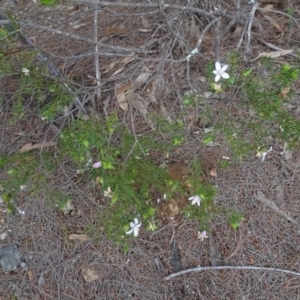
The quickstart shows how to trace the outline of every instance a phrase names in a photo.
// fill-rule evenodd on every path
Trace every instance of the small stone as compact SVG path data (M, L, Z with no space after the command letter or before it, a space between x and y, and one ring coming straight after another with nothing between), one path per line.
M16 269L20 264L21 260L21 252L19 248L15 245L10 245L0 248L0 264L4 271L12 271Z
M213 96L213 93L209 91L207 91L203 93L203 96L208 99L209 98Z
M0 233L0 240L5 240L5 238L9 235L5 232L4 231L1 235Z

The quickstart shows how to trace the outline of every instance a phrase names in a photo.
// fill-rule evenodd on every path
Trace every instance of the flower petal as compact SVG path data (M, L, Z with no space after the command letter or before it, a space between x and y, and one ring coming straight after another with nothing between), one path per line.
M228 65L223 65L223 66L220 71L220 73L222 73L226 71L228 67Z
M132 233L134 229L132 227L130 230L125 233L127 234L131 234Z
M215 67L216 71L217 71L221 70L221 66L220 62L216 62L215 65Z
M137 225L139 224L139 222L137 218L134 218L134 224Z
M101 164L100 160L99 162L97 162L93 164L93 168L100 168L102 164Z
M225 73L221 73L221 77L226 79L230 78L229 74L224 72Z
M134 236L137 237L139 232L139 228L137 227L136 226L133 230Z
M220 79L221 77L218 73L215 78L215 82L218 82Z

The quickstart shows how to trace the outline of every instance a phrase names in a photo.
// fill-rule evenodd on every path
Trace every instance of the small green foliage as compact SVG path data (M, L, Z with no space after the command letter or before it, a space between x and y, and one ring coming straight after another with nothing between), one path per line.
M251 74L252 71L253 70L249 69L242 74L244 75L242 76L247 77Z
M246 71L238 70L236 65L233 66L237 71L236 76L238 81L234 84L240 86L241 95L239 96L244 100L238 103L241 117L228 114L225 110L219 117L219 121L214 130L214 135L208 134L204 140L204 145L213 141L220 135L225 136L226 140L232 149L237 160L241 161L258 148L267 137L272 137L273 139L282 143L286 142L291 149L299 144L300 128L300 122L286 109L286 105L294 101L293 83L297 80L299 73L299 69L287 64L279 67L274 67L274 61L268 57L263 57L259 60L266 74L262 80L260 73L255 74L252 69L247 69ZM230 61L235 64L237 60L234 56L230 56ZM227 82L227 87L230 87L229 83L231 76ZM242 74L241 77L238 73Z
M193 93L189 93L189 94L184 96L183 99L182 103L186 106L190 106L191 107L195 106L196 102L196 100L197 94Z
M234 212L230 214L228 218L229 225L235 230L239 227L240 227L243 220L244 220L244 216L241 214L237 212Z
M216 190L215 187L208 183L203 182L201 179L203 176L203 172L201 166L197 160L193 160L191 166L193 171L191 177L187 181L188 186L190 191L188 196L186 196L187 198L192 195L198 195L201 199L200 206L194 205L187 205L183 210L184 214L189 218L199 221L200 227L207 229L210 221L215 212L214 202L214 198L216 194Z
M227 160L223 159L219 161L219 165L222 171L223 170L224 170L230 166L230 162Z
M40 4L43 5L48 6L55 5L59 3L59 0L39 0Z

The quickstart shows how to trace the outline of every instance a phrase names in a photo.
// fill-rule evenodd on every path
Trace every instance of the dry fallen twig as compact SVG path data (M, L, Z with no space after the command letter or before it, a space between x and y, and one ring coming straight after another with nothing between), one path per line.
M26 144L19 150L21 153L26 152L33 150L45 148L49 147L56 146L56 142L45 142L43 143L39 143L35 144L29 143Z
M251 53L250 46L251 37L251 33L252 25L256 10L257 10L258 6L258 2L256 2L253 6L249 17L248 28L247 32L247 36L246 49L247 53Z
M275 211L279 214L286 218L289 221L297 225L299 225L297 221L291 217L286 213L279 208L273 201L269 200L266 198L265 197L261 191L258 191L256 195L254 197L258 200L263 203L267 206Z
M267 271L280 272L293 275L298 276L300 277L300 273L288 270L283 269L266 267L246 266L212 266L208 267L200 267L192 268L175 273L172 274L164 278L165 280L169 280L175 277L185 274L193 272L209 271L218 270L250 270Z
M97 101L99 104L101 97L101 76L99 62L99 54L98 56L99 47L97 43L98 41L98 13L97 6L96 9L94 11L94 36L96 45L95 46L95 53L96 51L95 58L95 66L97 86L97 93L96 91L97 97ZM93 100L93 105L95 109L95 107L94 98Z

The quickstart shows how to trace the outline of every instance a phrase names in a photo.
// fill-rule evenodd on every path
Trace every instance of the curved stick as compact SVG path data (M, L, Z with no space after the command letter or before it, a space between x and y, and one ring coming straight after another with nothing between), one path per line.
M300 277L300 273L288 270L275 268L267 267L246 266L245 266L212 266L208 267L198 267L180 271L176 273L174 273L164 278L165 280L169 280L180 275L181 275L192 272L210 271L213 270L222 270L226 269L233 270L252 270L271 271L280 272L295 275Z

